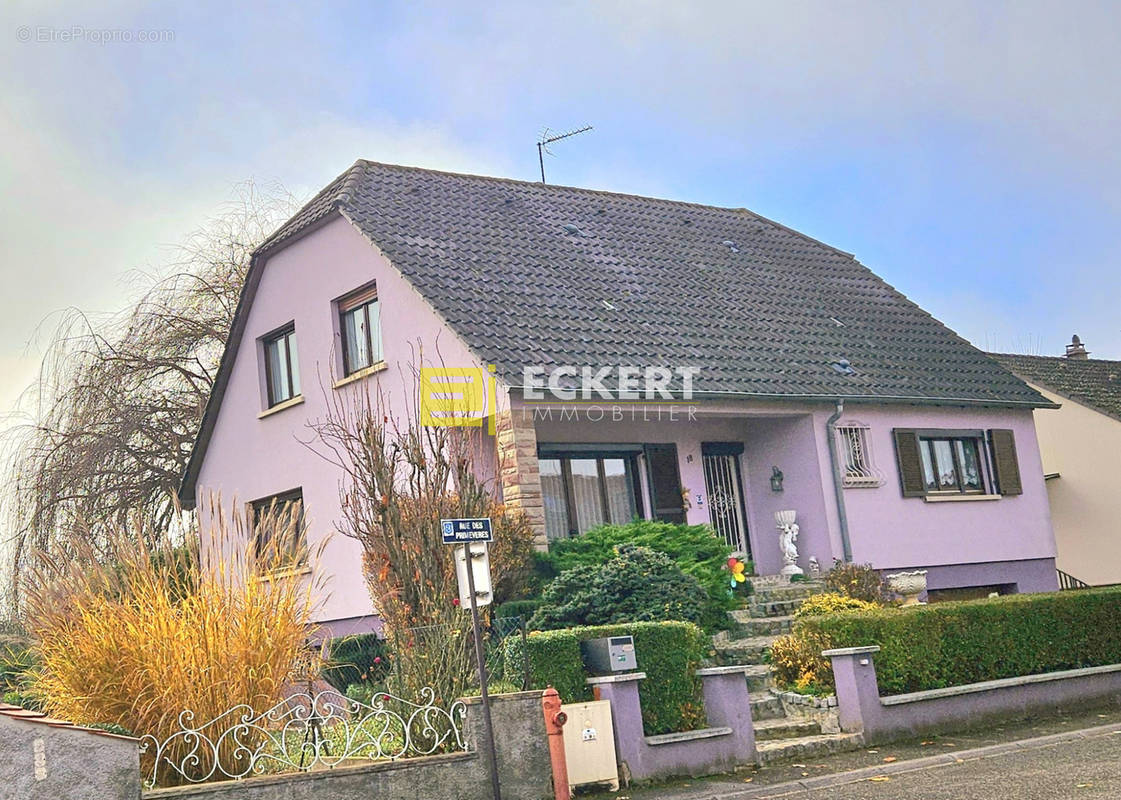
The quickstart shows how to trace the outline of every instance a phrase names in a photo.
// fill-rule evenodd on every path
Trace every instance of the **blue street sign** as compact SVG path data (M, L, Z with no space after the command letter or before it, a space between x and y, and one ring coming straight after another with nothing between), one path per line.
M480 518L476 519L441 519L443 544L461 544L473 542L493 542L493 536L490 518Z

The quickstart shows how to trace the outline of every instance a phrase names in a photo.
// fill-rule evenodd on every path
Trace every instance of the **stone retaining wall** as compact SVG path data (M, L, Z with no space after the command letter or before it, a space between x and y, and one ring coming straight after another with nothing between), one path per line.
M487 760L481 751L484 732L479 698L468 698L465 736L468 752L418 758L325 770L155 790L144 793L143 800L350 800L354 798L376 798L380 800L414 800L420 796L461 800L492 800ZM491 696L502 796L511 800L537 800L552 796L551 768L539 691Z

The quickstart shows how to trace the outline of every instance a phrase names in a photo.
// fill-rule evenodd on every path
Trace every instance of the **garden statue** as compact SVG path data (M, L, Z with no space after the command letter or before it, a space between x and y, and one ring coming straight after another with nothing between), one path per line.
M819 560L814 556L810 556L808 563L808 570L810 578L815 581L819 579L821 571Z
M803 570L796 564L798 554L796 544L800 529L796 522L796 511L792 510L776 511L774 517L780 533L780 547L784 564L779 574L788 576L804 574Z

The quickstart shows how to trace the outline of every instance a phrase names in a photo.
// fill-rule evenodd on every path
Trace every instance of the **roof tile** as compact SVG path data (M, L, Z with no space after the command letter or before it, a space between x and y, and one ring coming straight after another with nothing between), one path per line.
M1098 359L1074 359L1063 356L1039 356L993 353L992 357L1022 379L1051 390L1063 396L1086 405L1114 418L1121 419L1121 361Z
M600 366L699 366L696 391L755 395L1045 404L1043 398L872 273L852 256L743 209L730 209L577 188L450 173L360 161L333 182L269 240L266 250L339 209L375 243L483 360L494 364L510 385L520 385L523 366L568 364ZM857 372L841 375L830 364L844 357Z

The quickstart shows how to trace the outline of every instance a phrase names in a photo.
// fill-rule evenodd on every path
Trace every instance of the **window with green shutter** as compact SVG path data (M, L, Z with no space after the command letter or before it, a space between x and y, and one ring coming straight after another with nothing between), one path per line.
M1022 492L1013 432L1008 430L979 430L894 429L893 434L903 496L912 497L1001 494L1016 495Z

